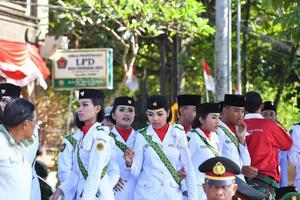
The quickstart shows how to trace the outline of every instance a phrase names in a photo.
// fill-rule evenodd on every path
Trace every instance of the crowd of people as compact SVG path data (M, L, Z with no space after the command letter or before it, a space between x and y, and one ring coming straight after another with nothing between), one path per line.
M136 103L134 98L127 96L117 97L109 110L104 108L104 92L94 89L80 89L76 117L77 131L64 137L58 157L58 177L60 184L49 199L84 200L161 200L172 199L176 200L189 199L193 200L244 199L290 199L294 197L299 198L300 184L300 149L299 145L300 131L300 125L294 125L292 129L292 136L277 122L275 109L271 102L264 103L259 93L252 91L242 95L225 94L223 102L201 103L200 95L179 95L177 100L178 106L178 121L174 124L170 123L172 115L167 97L162 95L152 95L147 98L145 113L147 117L148 125L140 130L134 130L132 125L136 117ZM2 151L0 151L0 195L7 199L41 199L41 191L34 167L34 159L37 149L38 127L34 105L28 101L20 98L20 88L9 84L0 84L2 116L0 128L0 140ZM286 167L288 160L297 168L297 175L294 182L296 187L287 187L287 171Z

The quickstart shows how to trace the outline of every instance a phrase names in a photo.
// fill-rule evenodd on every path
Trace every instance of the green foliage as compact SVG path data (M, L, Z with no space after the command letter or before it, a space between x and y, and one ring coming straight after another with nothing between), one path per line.
M64 6L67 10L58 10L53 12L53 17L54 23L51 24L54 29L56 34L60 34L70 32L70 31L76 33L74 29L78 23L82 25L87 25L98 26L105 25L111 28L115 28L117 32L121 33L124 40L130 40L132 34L137 34L142 36L153 37L163 34L167 34L171 36L177 33L194 37L206 36L210 34L214 33L214 29L208 25L208 20L200 17L200 14L205 11L203 4L198 2L195 0L160 1L154 0L140 1L142 0L107 0L95 1L91 0L73 1L52 1L52 3ZM67 9L74 7L81 9L77 11Z
M279 34L281 38L284 38L297 44L300 40L300 22L299 18L300 14L300 2L297 0L264 0L263 3L264 7L268 9L269 11L277 14L278 16L273 22L273 26L280 25L281 29Z

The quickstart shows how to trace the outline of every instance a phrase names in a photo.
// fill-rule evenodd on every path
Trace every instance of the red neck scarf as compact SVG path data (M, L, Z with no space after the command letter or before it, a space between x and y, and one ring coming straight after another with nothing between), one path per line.
M203 132L210 141L211 133L211 132L205 129L200 127L200 130L204 131Z
M94 124L88 124L84 125L81 129L83 133L83 139L89 130L93 125Z
M186 133L191 130L192 126L190 125L188 126L184 126L184 129L185 133Z
M235 125L231 124L233 123L228 122L224 122L229 128L233 133L236 133L236 129Z
M167 132L169 127L169 123L167 123L167 124L162 127L163 128L155 129L154 127L154 130L162 142Z
M116 129L121 136L124 140L126 142L128 138L129 137L131 132L132 132L132 128L131 127L129 128L117 128L116 126Z

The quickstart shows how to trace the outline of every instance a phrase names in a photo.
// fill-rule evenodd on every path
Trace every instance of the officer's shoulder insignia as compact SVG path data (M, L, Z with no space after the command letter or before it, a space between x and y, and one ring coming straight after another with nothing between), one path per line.
M146 131L148 127L149 126L147 126L143 128L138 130L137 132L140 133L142 133Z
M184 131L184 130L183 126L179 124L175 124L175 128L180 129L178 130Z
M99 131L104 131L104 128L100 126L96 126L96 130Z
M100 142L96 144L96 149L100 151L104 149L104 143L102 142Z
M65 139L67 137L73 136L75 134L73 133L66 133L65 135Z
M59 148L60 148L60 152L63 152L64 151L66 147L66 143L62 143Z

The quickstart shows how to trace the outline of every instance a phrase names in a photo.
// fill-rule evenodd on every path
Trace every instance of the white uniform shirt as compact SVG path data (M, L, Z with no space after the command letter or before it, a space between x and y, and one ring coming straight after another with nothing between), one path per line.
M78 177L73 170L74 166L74 163L76 158L75 149L69 141L65 138L62 143L62 148L60 153L58 157L58 178L61 184L60 187L62 190L64 194L64 198L67 200L72 200L75 198L76 192L76 188L78 180ZM82 131L78 130L71 134L72 138L74 138L77 144L78 144L80 139L82 135Z
M130 169L131 173L137 178L137 182L134 197L135 200L155 200L153 199L161 200L165 199L180 200L182 199L182 192L179 186L174 179L153 148L148 143L142 135L138 133L137 135L135 144L133 149L134 155L133 163ZM189 199L197 200L197 190L194 170L192 164L185 133L181 125L180 128L176 128L170 125L163 141L160 140L151 125L146 129L146 134L150 135L155 143L156 142L165 154L177 172L182 166L184 166L186 174L185 182L189 196Z
M236 146L220 127L219 127L217 131L219 137L218 148L221 155L235 162L241 169L243 165L244 166L249 166L251 162L250 156L248 150L246 143L243 145L239 143L239 148L238 150ZM224 122L220 121L220 126L222 126L227 129L230 134L237 140L238 140L236 136Z
M206 144L199 136L198 134L194 132L195 131L197 131L206 140L208 144L210 144L212 148L214 148L217 153L218 153L218 147L217 149L218 141L218 136L215 132L211 132L211 136L209 140L202 130L198 128L197 127L194 131L190 131L186 134L189 138L189 145L188 143L190 153L191 155L192 161L196 176L196 179L198 191L198 200L205 200L206 198L202 185L204 183L205 179L205 174L200 172L198 169L201 164L207 160L216 156L212 151Z
M21 143L19 145L15 143L14 139L10 135L4 127L3 125L0 125L0 145L1 149L0 154L0 195L1 199L22 200L30 200L31 182L32 178L31 169L31 165L28 161L27 156L27 150L25 146Z
M133 200L133 198L136 182L136 178L127 170L123 156L124 156L124 152L116 145L116 149L115 150L117 158L116 156L120 171L120 178L121 178L125 181L125 185L122 191L118 192L115 192L115 199L118 200ZM116 137L116 140L125 144L128 148L133 149L134 144L136 139L136 134L137 134L133 129L129 136L126 142L124 140L117 130L113 127L112 132Z
M297 125L293 125L292 129L292 133L291 135L293 142L293 144L289 152L289 160L292 165L296 167L296 175L294 184L296 187L298 192L300 192L300 126L298 123Z
M77 147L69 150L74 152L68 155L63 155L69 145L67 145L62 153L63 157L58 164L61 164L72 158L72 161L66 163L66 170L62 170L63 166L59 166L59 176L62 181L62 185L59 187L63 190L66 200L72 200L75 195L75 199L95 200L98 199L104 200L109 199L113 200L114 198L111 182L107 174L101 179L101 175L104 168L111 160L112 153L114 148L114 141L108 134L110 128L101 126L97 121L89 130L84 137L81 131L77 131L74 135L77 141ZM87 179L84 178L78 164L78 150L79 152L79 157L88 173ZM71 169L71 172L67 171ZM118 180L119 176L116 179Z

